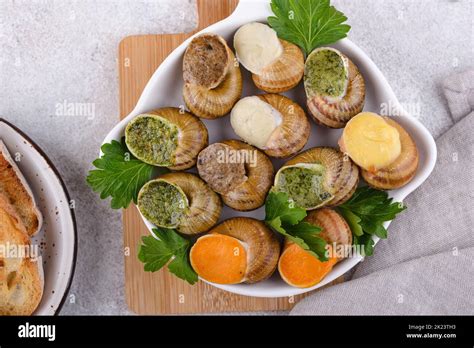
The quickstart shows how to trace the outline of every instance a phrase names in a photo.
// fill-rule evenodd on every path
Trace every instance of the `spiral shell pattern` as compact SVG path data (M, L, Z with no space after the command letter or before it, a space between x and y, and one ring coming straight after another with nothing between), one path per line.
M279 93L287 91L295 87L302 79L304 72L304 55L299 47L287 41L280 39L283 49L282 55L272 64L264 68L260 74L252 74L252 78L256 86L260 89L268 93Z
M183 88L183 97L186 105L193 114L205 119L215 119L224 116L229 113L232 108L241 96L243 87L241 71L233 53L229 49L231 57L231 63L227 74L222 82L216 87L212 89L197 85L186 83Z
M276 269L280 253L280 244L273 232L262 222L255 219L243 217L235 217L227 220L212 229L209 233L214 233L223 234L237 239L247 244L248 250L248 261L245 279L245 283L251 284L262 281L270 277Z
M223 143L232 147L238 150L249 151L255 151L256 155L255 162L256 160L255 167L250 163L245 163L245 168L247 180L245 181L234 189L222 195L222 198L225 204L236 210L243 211L248 211L256 209L264 204L267 194L271 187L273 182L274 170L272 162L270 160L264 153L249 145L237 140L228 140L223 142Z
M333 209L326 208L310 211L304 221L309 222L309 223L322 228L322 231L317 235L331 245L334 243L338 246L351 247L353 240L352 231L344 218Z
M208 132L206 126L196 117L189 113L173 107L169 107L165 108L157 109L147 113L147 114L160 116L178 127L179 132L178 141L178 145L173 155L173 165L168 167L173 170L183 170L193 167L196 163L197 155L202 149L208 145Z
M266 94L257 96L270 105L282 114L282 124L278 126L269 138L264 151L268 156L280 158L288 157L300 151L306 144L308 140L310 132L310 124L304 111L296 102L284 96L277 94Z
M158 178L178 186L182 190L188 199L189 203L189 208L181 220L177 230L181 233L191 235L206 232L216 224L221 214L222 204L218 195L210 189L208 185L197 176L191 173L179 172L175 172L162 175Z
M404 128L390 117L384 117L387 123L397 129L400 136L401 148L401 152L398 158L388 166L373 172L362 170L362 176L367 183L374 188L386 190L396 189L404 186L412 180L416 173L419 163L419 154L415 142Z
M364 106L366 89L363 77L356 66L351 60L347 58L349 66L349 80L346 93L342 98L334 98L316 94L312 95L308 95L307 104L309 112L316 123L332 128L343 128L350 119L362 111Z
M354 164L350 158L338 150L330 147L315 147L307 150L296 156L284 165L292 165L300 163L315 163L322 164L326 169L326 174L325 183L327 188L333 193L333 199L324 205L328 206L336 206L344 203L353 195L357 187L359 180L359 172L358 167Z

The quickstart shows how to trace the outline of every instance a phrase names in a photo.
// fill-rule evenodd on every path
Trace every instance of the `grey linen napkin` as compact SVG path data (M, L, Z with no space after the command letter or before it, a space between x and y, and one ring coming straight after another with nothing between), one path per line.
M473 70L448 78L443 86L454 121L460 121L438 139L438 162L432 174L425 183L405 200L408 209L389 226L389 239L380 241L376 246L374 255L365 259L358 267L350 281L321 290L299 302L292 311L290 315L413 315L474 314L474 215L473 200L474 194L473 135L474 131L473 92Z
M455 74L449 77L444 81L443 88L453 120L456 122L474 110L474 69L472 70L468 70L464 72Z

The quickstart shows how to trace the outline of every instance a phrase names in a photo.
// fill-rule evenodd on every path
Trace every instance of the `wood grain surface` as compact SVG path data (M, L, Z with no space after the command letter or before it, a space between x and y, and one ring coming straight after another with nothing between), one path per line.
M240 296L223 291L202 282L196 284L192 286L170 274L166 269L153 273L143 272L143 265L137 258L138 247L140 243L141 236L149 234L137 211L135 206L130 206L123 215L125 258L125 277L126 299L130 309L139 314L167 314L240 312L274 310L289 310L302 296L291 298L268 299ZM168 54L194 32L189 33L133 36L125 38L119 45L120 113L122 119L131 112L150 77ZM238 0L197 0L199 19L198 31L229 16L238 4Z

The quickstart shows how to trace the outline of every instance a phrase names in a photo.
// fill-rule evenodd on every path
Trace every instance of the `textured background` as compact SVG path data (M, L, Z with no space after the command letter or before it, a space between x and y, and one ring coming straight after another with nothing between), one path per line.
M36 141L52 159L61 173L76 204L79 235L79 250L75 276L71 289L76 298L76 303L65 303L62 314L129 314L124 299L122 237L120 213L111 211L85 184L85 177L104 137L118 119L117 47L122 38L129 35L189 31L197 24L194 0L0 0L0 115L20 127ZM334 4L348 16L352 29L349 37L371 57L385 75L399 98L427 127L437 137L453 124L440 89L442 80L453 71L462 70L473 64L473 0L356 0L333 0ZM84 103L95 111L89 115L64 116L57 113L57 104L70 103Z

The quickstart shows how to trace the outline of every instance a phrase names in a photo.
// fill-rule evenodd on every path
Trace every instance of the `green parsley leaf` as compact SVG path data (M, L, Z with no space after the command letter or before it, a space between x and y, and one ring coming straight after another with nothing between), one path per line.
M293 242L309 252L322 261L327 261L326 248L327 242L316 235L321 232L321 228L306 222L302 221L306 216L306 210L295 205L290 201L287 193L271 191L267 197L265 207L266 214L265 223L275 231L281 234Z
M326 251L327 242L323 239L317 236L323 229L319 227L306 222L301 222L295 225L285 225L284 227L288 234L296 237L302 239L307 247L306 249L315 256L322 261L327 261L327 249Z
M276 218L280 219L282 223L293 225L298 223L306 217L306 210L295 205L289 201L288 194L281 192L275 192L271 191L268 196L265 204L266 220L270 221Z
M305 249L309 248L307 247L302 239L292 235L288 234L283 226L279 217L278 217L270 221L266 220L265 219L265 223L275 231L290 239L292 241L301 246L301 245L305 245L304 247Z
M389 197L387 192L374 189L367 186L358 188L352 197L348 201L337 208L338 212L343 216L348 223L352 231L354 239L354 244L361 246L364 256L370 256L373 254L374 244L372 237L374 235L382 239L387 239L387 231L383 224L384 222L393 220L399 213L407 208L400 203L394 201Z
M361 219L356 215L349 210L342 207L338 207L338 212L344 217L352 231L354 236L362 236L364 233L360 224Z
M372 256L374 251L374 241L371 235L367 234L365 234L359 237L355 236L354 237L354 244L356 245L360 245L361 247L362 256Z
M148 272L154 272L159 270L169 262L168 266L168 270L175 275L191 284L195 284L198 280L198 276L190 265L189 256L189 250L191 246L191 242L187 239L178 234L175 230L163 228L154 228L153 232L157 238L153 236L146 236L142 237L142 243L138 255L138 259L145 264L143 269Z
M299 46L308 55L317 47L328 45L346 37L351 28L348 24L343 24L348 18L334 7L330 5L330 0L271 0L271 6L274 16L268 18L268 22L280 38L291 42Z
M129 153L123 137L122 143L114 140L110 143L104 144L101 148L103 156L93 161L93 165L98 169L91 170L86 180L88 184L95 192L99 192L101 199L112 197L111 206L114 209L127 208L132 200L137 203L138 192L145 183L151 179L154 167L137 159Z

